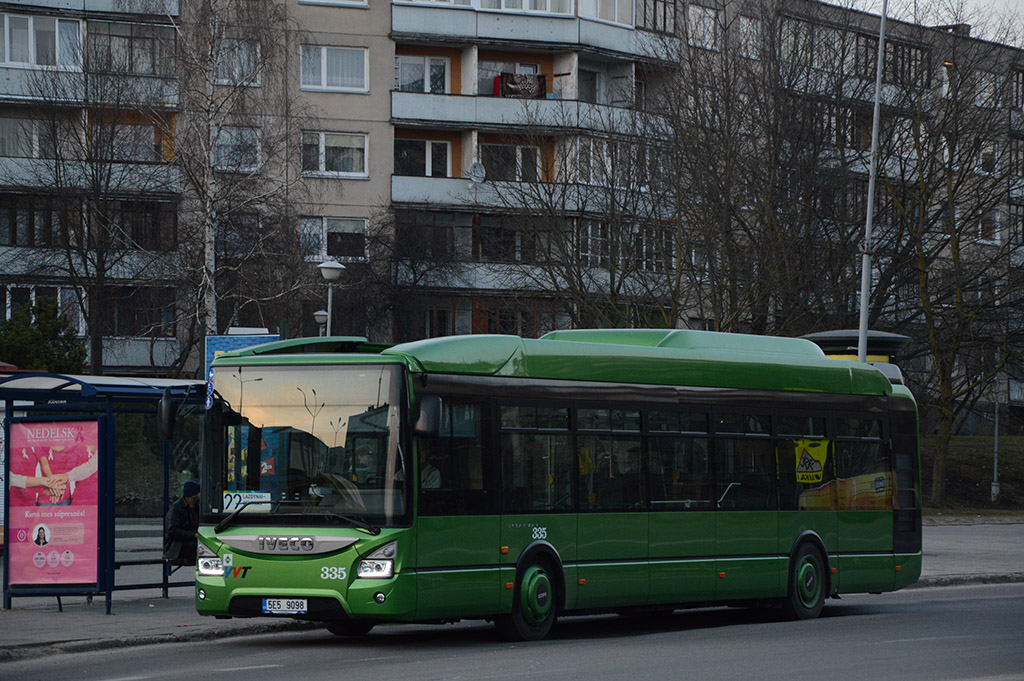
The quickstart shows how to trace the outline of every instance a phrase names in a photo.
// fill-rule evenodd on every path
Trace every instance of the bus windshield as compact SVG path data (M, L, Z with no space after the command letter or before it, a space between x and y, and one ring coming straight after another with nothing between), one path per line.
M213 402L205 420L203 508L204 520L211 521L230 513L230 524L262 523L390 525L407 521L406 464L399 441L401 368L394 365L276 366L219 366L212 371Z

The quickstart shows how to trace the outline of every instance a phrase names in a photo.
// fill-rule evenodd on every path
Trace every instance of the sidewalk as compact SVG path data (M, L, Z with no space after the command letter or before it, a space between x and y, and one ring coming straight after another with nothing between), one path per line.
M192 587L173 587L168 599L161 598L159 590L116 591L113 596L112 615L105 615L103 598L97 598L88 606L84 597L63 597L63 612L59 612L55 598L14 598L11 610L0 610L0 662L37 654L43 650L52 653L103 649L162 642L189 641L315 627L319 625L286 619L241 619L219 620L198 615L194 608ZM922 578L912 589L973 583L1024 582L1024 522L979 521L977 525L961 518L954 524L926 525L924 529L924 561ZM118 527L117 552L119 560L152 554L160 536L153 537L152 527ZM160 580L160 566L143 566L152 570L152 574L141 574L140 584ZM184 569L173 575L177 581L189 581L192 575L182 576Z

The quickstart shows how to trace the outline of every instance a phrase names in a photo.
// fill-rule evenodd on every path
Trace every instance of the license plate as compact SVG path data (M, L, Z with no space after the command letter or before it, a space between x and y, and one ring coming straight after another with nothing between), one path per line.
M287 598L264 598L262 611L266 614L307 614L307 599Z

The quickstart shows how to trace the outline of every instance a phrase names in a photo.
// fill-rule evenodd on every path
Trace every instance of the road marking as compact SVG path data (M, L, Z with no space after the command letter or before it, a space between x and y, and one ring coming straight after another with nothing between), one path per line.
M246 671L262 669L282 668L285 665L279 664L267 664L265 665L260 665L214 669L211 671L218 672L231 672Z
M958 636L928 637L880 641L880 643L892 644L903 643L923 642L928 641L953 640L957 640L969 638L977 638L976 635L962 635Z

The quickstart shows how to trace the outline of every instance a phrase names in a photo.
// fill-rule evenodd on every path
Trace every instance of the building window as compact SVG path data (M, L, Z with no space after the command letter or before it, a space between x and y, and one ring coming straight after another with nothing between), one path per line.
M739 51L741 56L751 59L759 59L761 55L761 23L759 19L740 15L737 26L739 34Z
M38 303L47 298L55 300L58 306L59 314L66 319L70 327L80 337L85 335L85 324L79 303L80 296L84 300L84 291L69 287L43 286L16 286L6 287L0 286L0 323L11 318L14 312Z
M160 160L161 152L158 137L158 130L153 126L142 124L120 124L98 123L92 141L98 156L111 160L129 162L155 162Z
M0 157L41 158L55 158L54 142L51 134L53 126L43 121L13 117L0 117Z
M363 93L368 92L368 49L363 48L314 46L303 45L301 49L301 88L305 90Z
M541 156L539 147L496 144L480 144L480 160L486 169L487 179L495 181L511 181L538 182L541 174L540 163Z
M637 27L663 33L675 33L676 20L676 9L675 0L638 0L636 8L637 16Z
M499 10L532 13L547 13L568 14L572 12L572 4L570 0L480 0L480 9ZM458 2L455 4L470 4Z
M999 243L998 214L995 209L991 209L984 214L978 221L978 237L980 241L988 243Z
M260 135L258 129L243 127L222 127L217 134L214 152L214 162L216 167L221 170L240 172L251 172L257 170L260 164Z
M697 47L716 51L720 49L720 32L719 11L714 9L697 5L689 5L687 9L687 28L689 45Z
M87 24L88 67L93 72L147 75L175 75L174 58L175 34L173 28L121 23L98 22L92 21Z
M1024 71L1014 71L1012 77L1011 107L1020 111L1024 111Z
M500 79L503 74L531 75L536 76L540 74L540 65L535 63L480 60L478 64L478 95L501 96Z
M632 0L580 0L579 11L580 16L597 18L605 21L628 25L633 25L633 9Z
M355 133L305 132L302 135L302 170L306 173L317 173L351 177L367 177L367 135Z
M600 73L594 70L579 68L579 83L578 100L582 102L593 103L599 103L600 93Z
M414 55L397 55L395 69L395 90L403 92L432 93L437 94L446 93L450 91L449 76L449 59L444 57L434 57Z
M991 141L981 142L978 157L978 169L980 173L991 174L996 171L997 160L996 143Z
M173 337L175 333L175 323L174 289L157 287L108 287L105 292L107 298L108 320L107 328L109 335L123 337Z
M226 39L220 42L217 58L217 72L216 83L222 85L245 85L260 86L259 57L259 42L248 40Z
M1024 177L1024 139L1020 138L1011 138L1009 141L1009 174L1019 178Z
M76 20L67 20L48 17L0 14L0 61L12 64L20 64L45 67L61 67L71 69L81 69L80 22Z
M975 105L979 107L994 108L999 107L999 99L998 76L993 73L979 71L976 75Z
M394 175L429 177L449 177L451 173L450 160L451 162L450 142L444 141L395 139Z
M161 251L170 251L176 247L176 211L172 203L138 201L110 201L103 204L102 215L97 215L92 218L100 220L105 224L98 225L107 232L112 247L130 250Z
M0 246L51 248L63 247L68 241L69 232L76 232L80 224L81 213L77 204L71 201L64 202L37 196L0 196Z
M783 60L791 63L812 66L814 62L814 34L812 25L808 22L789 18L785 18L782 23L781 32L781 54Z
M1018 246L1024 245L1024 204L1020 204L1010 203L1008 211L1008 235L1012 243Z
M366 220L358 218L320 217L304 217L300 221L303 249L309 261L321 261L328 257L344 262L366 261Z

